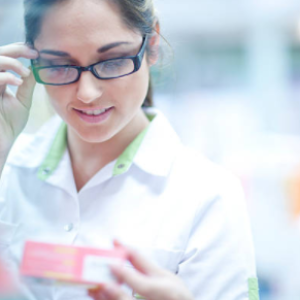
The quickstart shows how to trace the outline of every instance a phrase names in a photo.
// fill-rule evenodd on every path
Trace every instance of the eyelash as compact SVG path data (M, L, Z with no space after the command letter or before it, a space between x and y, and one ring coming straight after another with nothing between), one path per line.
M58 61L56 62L52 60L46 59L41 59L43 60L39 63L44 63L44 65L51 66L78 66L76 63L72 62L68 62L62 63ZM120 53L116 54L111 54L106 57L105 56L99 60L94 63L100 62L105 60L116 59L123 57L129 56L132 54L128 53Z
M50 66L59 65L57 66L62 65L75 66L75 64L74 63L66 62L62 62L48 61L48 63Z

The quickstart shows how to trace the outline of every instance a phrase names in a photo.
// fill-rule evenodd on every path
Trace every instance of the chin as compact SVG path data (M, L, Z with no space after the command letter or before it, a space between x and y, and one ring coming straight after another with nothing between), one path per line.
M89 129L82 130L76 131L78 130L74 130L76 134L77 134L79 138L88 143L100 143L105 142L112 138L113 134L108 132L101 132L98 127L98 130L97 128L93 129L89 128Z

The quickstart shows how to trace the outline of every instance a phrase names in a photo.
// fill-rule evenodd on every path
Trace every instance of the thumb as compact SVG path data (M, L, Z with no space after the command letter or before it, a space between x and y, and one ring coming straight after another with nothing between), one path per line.
M29 109L31 106L33 93L36 83L35 79L32 72L31 68L29 68L31 72L30 71L30 75L26 77L22 77L23 83L18 89L16 94L16 98L27 108Z

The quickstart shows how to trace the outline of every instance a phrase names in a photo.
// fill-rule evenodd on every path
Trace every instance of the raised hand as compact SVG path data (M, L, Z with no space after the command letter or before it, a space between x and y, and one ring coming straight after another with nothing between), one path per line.
M37 58L38 52L31 49L23 43L15 43L0 47L0 158L8 153L14 141L24 128L27 122L31 105L33 92L35 84L35 80L30 70L24 66L16 59L23 57L23 58L32 59ZM14 85L19 87L15 96L7 86L8 85ZM22 77L21 79L8 72L8 70L14 71Z

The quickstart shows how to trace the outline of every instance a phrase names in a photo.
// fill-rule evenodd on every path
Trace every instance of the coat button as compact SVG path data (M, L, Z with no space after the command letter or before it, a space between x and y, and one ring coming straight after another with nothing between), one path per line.
M64 227L64 230L67 232L73 231L72 230L74 227L73 223L68 223L70 224L66 224Z
M47 168L43 169L43 174L45 174L45 175L50 173L51 169L50 168Z
M125 164L121 164L116 167L119 169L121 169L125 167Z

